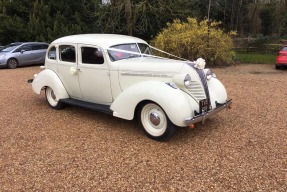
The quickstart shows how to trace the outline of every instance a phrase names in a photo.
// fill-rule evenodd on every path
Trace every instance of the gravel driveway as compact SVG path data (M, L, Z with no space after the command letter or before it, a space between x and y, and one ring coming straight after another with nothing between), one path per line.
M172 139L163 143L154 141L146 137L140 129L136 121L127 121L90 110L69 106L62 110L53 110L48 106L43 93L39 96L33 93L31 86L25 81L41 70L38 66L34 67L24 67L13 70L1 69L0 76L0 191L175 191L287 191L287 94L287 70L275 70L273 65L240 65L230 67L213 69L218 77L226 87L230 97L234 102L232 111L224 111L208 120L204 125L198 124L195 129L180 128Z

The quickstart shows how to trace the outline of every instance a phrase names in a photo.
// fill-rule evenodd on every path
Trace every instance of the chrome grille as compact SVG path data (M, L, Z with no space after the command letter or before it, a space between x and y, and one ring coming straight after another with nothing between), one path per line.
M193 63L188 63L190 62L186 63L195 70L199 76L200 80L200 82L194 81L192 83L188 88L188 90L193 97L195 97L198 101L204 99L208 99L210 104L210 98L209 93L206 76L203 70L195 68Z
M200 82L194 81L193 82L192 80L191 85L188 86L187 89L190 94L198 101L203 100L201 99L206 99L206 95L204 90Z
M209 93L207 82L206 76L203 70L201 69L196 69L196 70L200 77L202 84L203 85L206 96L208 99L210 98Z

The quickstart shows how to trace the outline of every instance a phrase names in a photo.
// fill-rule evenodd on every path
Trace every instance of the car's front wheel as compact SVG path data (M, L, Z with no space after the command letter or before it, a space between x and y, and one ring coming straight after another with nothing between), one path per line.
M18 62L17 59L13 58L10 58L7 62L7 67L10 69L14 69L18 66Z
M54 109L60 109L64 108L64 104L60 102L59 101L56 96L52 88L48 87L46 87L45 91L45 95L48 102L51 108L52 107Z
M161 107L155 103L150 102L145 104L141 106L139 111L138 114L138 118L141 124L146 135L151 138L160 141L169 139L174 133L175 131L175 127Z

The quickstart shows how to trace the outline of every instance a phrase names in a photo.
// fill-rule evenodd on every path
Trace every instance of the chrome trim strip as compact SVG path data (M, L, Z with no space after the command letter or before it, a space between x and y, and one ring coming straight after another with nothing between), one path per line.
M200 114L196 116L187 118L186 117L185 122L188 126L189 125L202 121L200 122L204 123L206 119L215 114L219 112L224 109L228 109L229 106L231 106L232 102L231 98L230 100L226 101L226 103L220 105L216 108L212 110L206 111L208 112L203 112Z
M162 77L167 78L171 78L175 75L169 74L155 74L151 73L137 72L121 72L120 74L124 76L136 76L151 77Z

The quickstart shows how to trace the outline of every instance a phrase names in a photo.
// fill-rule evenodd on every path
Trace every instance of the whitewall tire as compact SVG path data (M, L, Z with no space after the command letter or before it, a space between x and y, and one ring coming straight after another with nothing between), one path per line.
M143 129L146 135L151 138L160 141L168 139L173 135L175 131L175 127L169 119L164 111L160 106L155 103L149 102L151 103L146 103L143 105L141 107L138 114L138 118Z
M52 88L48 87L46 87L45 91L45 95L48 102L51 108L52 107L54 109L62 109L64 106L64 104L60 102L59 101L56 96Z

